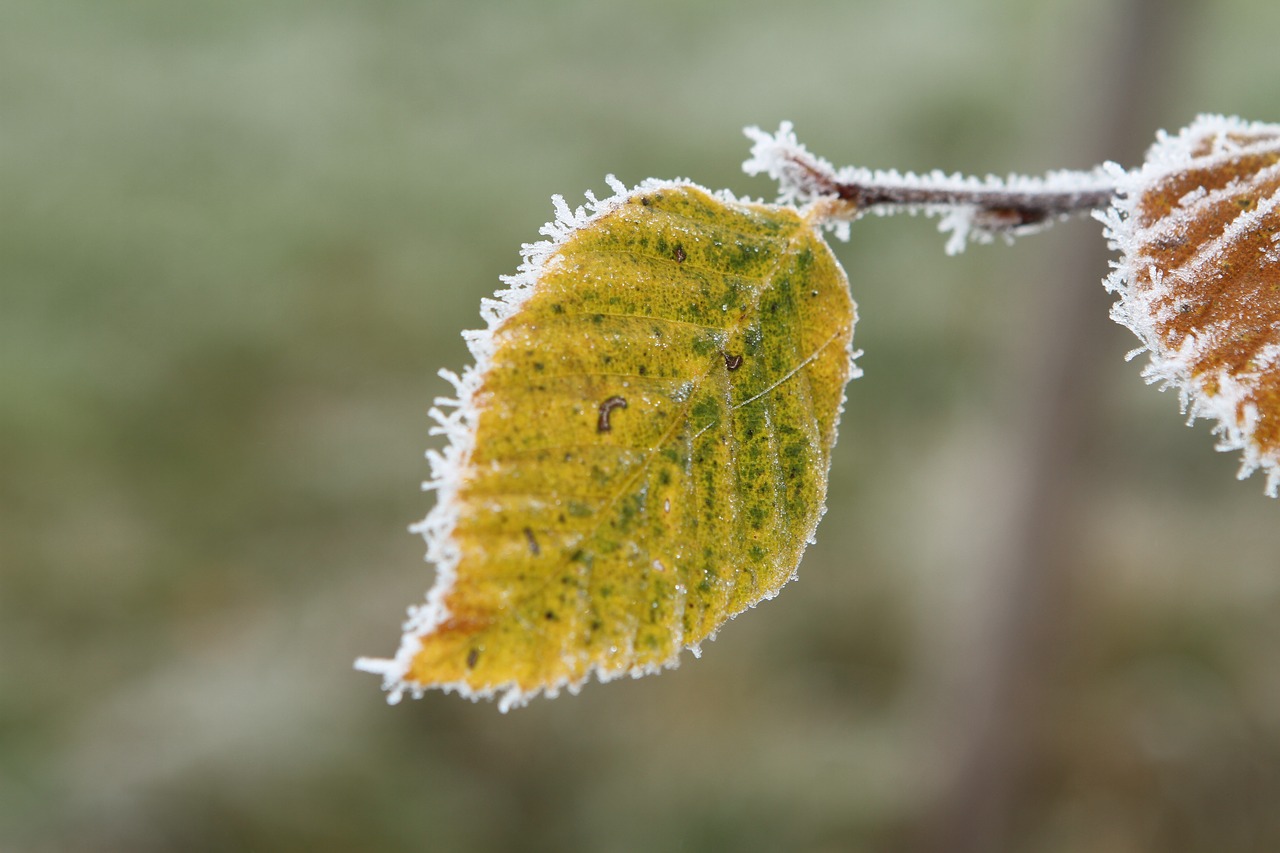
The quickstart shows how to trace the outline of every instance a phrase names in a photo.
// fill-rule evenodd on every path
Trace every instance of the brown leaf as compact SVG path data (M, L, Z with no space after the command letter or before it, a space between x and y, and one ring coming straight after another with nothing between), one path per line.
M1139 336L1152 358L1143 375L1150 381L1178 388L1190 418L1214 417L1221 450L1243 450L1241 479L1260 467L1267 471L1267 493L1275 497L1280 483L1280 194L1280 125L1253 123L1217 116L1202 116L1176 136L1161 135L1140 170L1119 175L1117 199L1103 218L1110 241L1123 253L1106 285L1121 296L1111 314Z

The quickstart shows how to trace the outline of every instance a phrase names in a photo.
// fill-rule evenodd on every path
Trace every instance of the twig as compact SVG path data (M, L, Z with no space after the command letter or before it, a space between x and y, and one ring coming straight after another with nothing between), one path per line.
M976 221L989 230L1000 230L1041 224L1053 219L1103 208L1109 204L1114 194L1114 182L1075 189L988 187L972 187L922 184L917 186L870 181L844 181L815 167L812 161L791 155L792 164L805 175L814 195L834 197L848 203L856 215L883 207L897 210L930 207L951 208L966 207L974 209ZM1092 173L1077 173L1083 181L1092 178Z
M774 135L750 127L746 132L754 141L751 158L742 167L750 174L766 173L778 181L780 202L813 206L815 216L822 223L840 229L866 213L883 214L905 212L943 216L941 230L953 232L946 251L953 254L961 251L969 240L988 241L995 235L1010 237L1040 229L1058 219L1107 207L1113 198L1120 167L1109 164L1089 171L1057 171L1041 177L1013 176L1004 179L990 176L984 179L934 172L924 175L853 168L836 169L830 162L809 152L797 140L789 123L783 123Z

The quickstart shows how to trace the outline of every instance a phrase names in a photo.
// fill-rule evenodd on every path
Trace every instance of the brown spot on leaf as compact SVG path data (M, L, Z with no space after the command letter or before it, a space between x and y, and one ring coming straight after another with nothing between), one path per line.
M623 397L614 395L608 398L600 404L597 425L597 430L600 434L611 430L610 414L616 408L627 408L627 401Z

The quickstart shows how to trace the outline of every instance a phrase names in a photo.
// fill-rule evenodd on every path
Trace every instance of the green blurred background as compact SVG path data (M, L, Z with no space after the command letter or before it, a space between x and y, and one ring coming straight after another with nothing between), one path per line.
M434 370L469 360L459 334L551 213L550 194L607 193L603 178L675 177L770 196L768 181L742 175L743 126L791 119L810 148L842 164L987 173L1138 162L1156 127L1180 128L1201 110L1280 120L1275 44L1280 3L1252 0L1156 4L1138 35L1162 39L1151 63L1119 26L1122 3L1007 0L545 2L0 0L0 851L335 850L761 850L1267 851L1280 849L1280 508L1213 448L1206 424L1183 427L1174 396L1146 387L1123 357L1136 341L1108 320L1100 226L1087 220L950 259L926 221L868 219L838 249L860 305L864 377L850 386L825 519L794 583L672 673L600 686L507 714L442 694L388 708L375 678L351 671L353 657L393 653L403 612L431 582L421 542L404 529L431 505L419 491L431 397L449 392ZM1008 543L1040 536L1017 527L1028 475L1027 401L1056 387L1033 368L1055 319L1044 300L1066 285L1087 289L1094 308L1078 336L1080 397L1051 567L1018 566ZM1138 65L1144 82L1125 109L1142 135L1099 151L1115 76ZM1011 612L1052 629L1023 661L1017 631L999 632ZM985 701L989 672L1004 665L1012 700ZM967 795L990 820L966 826Z

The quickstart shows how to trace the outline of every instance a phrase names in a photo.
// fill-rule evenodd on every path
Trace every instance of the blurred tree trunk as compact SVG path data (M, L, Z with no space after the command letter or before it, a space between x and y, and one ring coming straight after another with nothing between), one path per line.
M1021 792L1035 766L1037 728L1046 721L1058 666L1057 652L1069 638L1071 590L1082 503L1087 498L1079 474L1091 423L1099 417L1091 381L1115 354L1096 343L1107 322L1108 299L1099 284L1106 270L1103 241L1093 234L1058 242L1062 254L1044 266L1035 337L1029 338L1019 392L1017 472L1008 505L1016 509L1000 521L1005 547L996 555L993 587L1003 596L987 605L987 629L969 670L956 681L968 685L953 715L959 730L946 734L959 758L921 828L920 850L930 853L988 853L1011 849ZM1065 115L1063 135L1097 160L1115 159L1132 166L1154 135L1153 120L1174 51L1190 1L1125 0L1113 10L1110 43L1082 49L1078 64L1097 97Z

